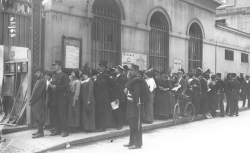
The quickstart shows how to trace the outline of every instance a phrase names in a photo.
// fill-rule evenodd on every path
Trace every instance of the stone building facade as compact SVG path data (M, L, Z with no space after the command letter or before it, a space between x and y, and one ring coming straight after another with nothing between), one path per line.
M42 53L43 65L46 69L50 69L51 63L55 60L63 60L66 66L69 58L79 56L79 61L70 63L82 67L87 61L93 68L102 59L109 61L109 67L113 67L117 64L124 64L131 62L129 56L137 56L136 62L140 62L144 70L153 65L160 71L169 67L175 71L180 66L187 72L191 71L200 66L204 70L209 69L214 73L220 72L224 75L229 72L241 73L239 72L249 73L249 63L248 59L249 49L250 35L246 33L220 24L216 24L216 8L222 4L217 1L211 0L111 0L47 0L44 4L44 50ZM77 53L73 55L66 55L71 51ZM71 48L68 46L76 46L76 48Z

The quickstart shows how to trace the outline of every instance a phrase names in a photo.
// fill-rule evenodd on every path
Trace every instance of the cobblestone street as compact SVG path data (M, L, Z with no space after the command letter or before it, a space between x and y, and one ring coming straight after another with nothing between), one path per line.
M87 145L81 146L72 147L68 149L63 150L55 151L55 153L78 153L82 152L86 153L107 152L111 153L122 152L152 152L150 153L156 152L195 153L200 153L223 152L229 153L234 152L248 152L248 140L246 139L250 137L249 129L250 125L250 111L244 111L239 113L240 117L228 117L222 118L218 117L213 119L209 119L195 122L189 124L185 124L174 126L167 128L150 131L143 134L143 145L142 149L136 150L129 150L122 145L128 143L128 136L119 138L112 140L108 140L102 141Z

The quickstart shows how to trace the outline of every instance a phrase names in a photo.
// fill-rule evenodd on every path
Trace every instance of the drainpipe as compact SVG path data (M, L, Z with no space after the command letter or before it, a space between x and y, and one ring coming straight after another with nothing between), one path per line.
M216 39L215 52L215 75L217 72L217 41Z
M234 3L230 5L223 5L216 8L219 10L224 9L228 7L232 7L236 6L236 1L238 0L234 0Z

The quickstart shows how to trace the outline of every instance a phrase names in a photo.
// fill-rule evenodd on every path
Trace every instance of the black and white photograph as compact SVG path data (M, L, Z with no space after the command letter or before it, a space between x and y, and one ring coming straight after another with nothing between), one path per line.
M250 135L250 64L249 60L250 50L250 0L0 0L0 153L99 153L103 152L114 153L167 153L246 153L250 152L248 148Z

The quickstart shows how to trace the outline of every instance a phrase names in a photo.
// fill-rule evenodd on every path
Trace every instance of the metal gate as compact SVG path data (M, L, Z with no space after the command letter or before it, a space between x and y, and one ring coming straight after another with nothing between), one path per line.
M203 43L201 33L200 31L191 26L189 34L190 36L189 42L189 46L188 63L188 68L189 72L193 71L197 68L199 67L202 68L202 45Z
M159 71L161 72L163 70L169 67L169 35L168 28L166 27L155 24L151 24L150 40L149 51L149 65L155 68Z
M96 66L101 60L105 60L108 61L108 66L110 67L114 67L114 66L119 64L120 62L120 29L121 31L120 24L120 19L117 12L102 8L95 8L93 9L94 17L92 23L91 40L92 38L92 56L91 54L92 60L92 67L96 67Z

